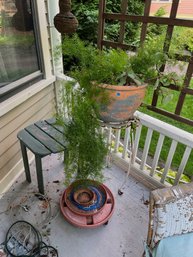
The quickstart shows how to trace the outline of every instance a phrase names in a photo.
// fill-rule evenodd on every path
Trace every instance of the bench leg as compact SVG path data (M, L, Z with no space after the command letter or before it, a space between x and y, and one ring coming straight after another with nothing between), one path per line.
M27 153L26 147L21 140L20 142L22 155L24 167L26 176L26 180L30 183L31 183L31 176L29 167L29 163Z
M42 167L41 157L39 155L35 155L36 166L36 170L38 183L39 193L44 195L44 184L43 180Z

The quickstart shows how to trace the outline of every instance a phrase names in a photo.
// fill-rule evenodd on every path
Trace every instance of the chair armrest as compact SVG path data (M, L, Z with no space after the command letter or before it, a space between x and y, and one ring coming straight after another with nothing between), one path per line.
M193 181L192 183L184 184L179 185L155 190L151 192L151 196L153 199L156 206L168 204L167 203L173 202L186 196L193 194Z

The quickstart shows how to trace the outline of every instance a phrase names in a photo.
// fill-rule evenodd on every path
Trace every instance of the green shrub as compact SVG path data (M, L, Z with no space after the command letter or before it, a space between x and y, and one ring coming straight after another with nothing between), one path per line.
M169 169L168 174L167 178L166 176L166 181L172 185L174 184L174 181L177 174L177 172L171 169ZM183 174L182 174L180 179L180 183L190 183L191 181L189 177L187 175ZM161 177L164 171L164 169L161 169L159 174L158 172L157 174L160 178Z
M81 39L96 43L97 41L98 16L98 10L99 0L74 0L72 3L72 11L77 18L79 22L79 26L77 32ZM119 24L109 20L105 27L105 35L106 39L111 40L118 40ZM136 41L136 37L138 36L139 32L139 24L135 23L128 22L126 25L126 31L125 38L126 42L131 42ZM143 0L129 0L128 3L128 14L136 14L140 15L143 11ZM107 0L106 7L106 11L116 13L120 12L121 8L121 1L113 0Z
M166 32L166 27L165 25L153 24L149 24L147 32L147 38L152 38L157 36L162 35ZM166 9L165 11L164 7L160 7L157 11L154 16L159 17L163 17L166 13Z
M181 50L193 51L193 28L180 27L176 27L173 34L172 41L173 47L177 49L178 52L178 49Z

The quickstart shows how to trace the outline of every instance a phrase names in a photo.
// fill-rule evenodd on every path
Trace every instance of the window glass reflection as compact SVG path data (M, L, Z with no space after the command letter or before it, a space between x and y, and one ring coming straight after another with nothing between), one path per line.
M39 70L36 45L35 40L32 11L31 6L31 0L0 0L0 87L3 87L12 82L17 80L38 70Z

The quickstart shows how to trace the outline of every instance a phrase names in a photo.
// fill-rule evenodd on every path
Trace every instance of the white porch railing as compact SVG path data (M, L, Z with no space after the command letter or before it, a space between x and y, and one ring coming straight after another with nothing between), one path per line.
M185 150L178 168L176 174L174 181L174 185L178 184L183 173L190 156L193 146L193 134L187 132L152 117L137 111L134 115L140 120L140 124L137 128L134 142L132 155L133 154L131 166L131 174L136 177L144 183L153 188L167 186L166 178L170 176L168 173L171 166L172 161L177 148L178 143L185 145ZM130 128L126 128L125 135L123 140L120 139L121 129L117 130L113 135L113 129L111 134L114 141L113 153L113 158L115 163L126 171L127 171L130 160L131 152L128 146L130 145L130 134L129 132ZM169 150L167 159L164 165L164 169L161 173L157 168L159 164L160 156L161 151L164 146L164 141L165 137L170 138L172 142ZM160 134L157 143L155 152L153 157L149 161L148 155L153 133L155 131ZM147 131L144 148L139 151L139 142L141 135L142 127L146 127ZM122 153L119 152L120 147L122 148Z

